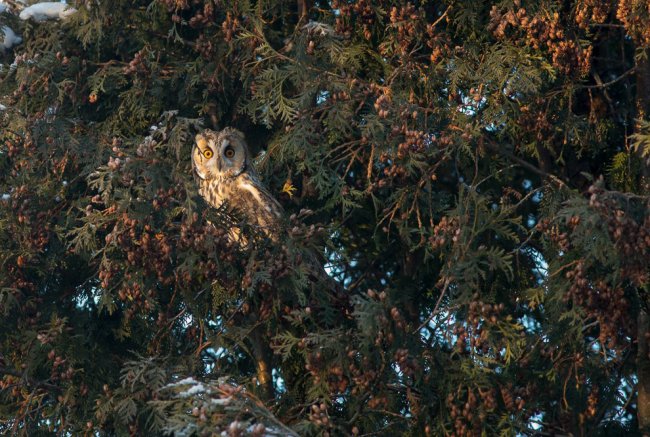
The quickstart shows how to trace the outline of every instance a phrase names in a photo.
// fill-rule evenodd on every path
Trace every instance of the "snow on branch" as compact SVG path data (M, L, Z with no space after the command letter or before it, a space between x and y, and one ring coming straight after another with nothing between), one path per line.
M38 22L45 21L49 19L62 19L67 17L76 12L76 9L69 7L66 3L52 2L42 2L30 6L21 11L19 17L23 20L33 19Z
M22 38L15 33L10 27L6 26L2 26L0 29L0 34L2 37L2 43L0 46L3 51L10 49L14 46L19 44L22 42Z

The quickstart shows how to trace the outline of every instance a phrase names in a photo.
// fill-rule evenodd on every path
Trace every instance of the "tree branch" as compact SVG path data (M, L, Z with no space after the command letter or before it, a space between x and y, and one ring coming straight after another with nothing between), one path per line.
M615 84L628 76L636 72L636 67L633 67L628 70L616 78L608 82L603 83L598 76L595 76L597 83L596 85L586 85L578 87L577 89L599 89L606 88L610 86Z
M307 0L297 0L298 19L298 23L301 24L307 20L308 15L309 7L307 3Z
M21 379L23 383L36 389L41 388L45 388L49 390L57 391L61 391L63 389L56 385L34 379L29 377L23 372L22 373L14 369L8 368L0 365L0 374L8 375L17 377Z
M554 182L560 186L560 187L569 188L569 186L567 182L559 177L552 174L546 172L534 165L525 160L518 157L512 153L499 147L495 144L487 143L487 147L491 150L520 165L521 166L537 174Z

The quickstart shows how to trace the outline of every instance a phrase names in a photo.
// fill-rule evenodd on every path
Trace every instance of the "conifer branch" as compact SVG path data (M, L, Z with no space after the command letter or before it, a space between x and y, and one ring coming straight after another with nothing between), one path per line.
M53 391L60 391L63 389L61 387L44 381L36 380L27 376L25 373L21 372L5 367L0 366L0 374L8 375L17 377L21 379L25 383L29 386L35 388L33 389L44 388Z
M546 172L534 165L529 162L518 157L496 144L489 142L486 146L491 150L501 155L527 169L556 183L559 187L569 188L568 183L561 178L555 175Z
M552 12L528 2L394 2L381 8L371 1L154 1L149 5L90 0L73 16L62 3L33 1L26 13L21 0L0 1L0 361L0 429L26 434L189 435L467 435L642 434L650 416L647 297L650 245L647 176L644 120L650 112L647 13L621 4L567 0ZM254 182L264 184L287 210L289 233L262 245L262 235L235 248L231 236L247 230L264 208L252 208L248 218L209 209L199 199L193 161L206 162L232 144L215 144L210 158L194 149L196 133L207 127L235 126L266 152ZM230 208L261 194L245 181Z
M595 76L597 83L596 85L582 85L576 88L579 89L600 89L607 88L617 83L636 72L636 67L632 67L617 77L607 82L603 83L597 75Z

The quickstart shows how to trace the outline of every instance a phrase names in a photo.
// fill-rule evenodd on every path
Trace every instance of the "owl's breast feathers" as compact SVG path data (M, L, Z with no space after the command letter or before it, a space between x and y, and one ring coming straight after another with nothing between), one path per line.
M227 201L227 205L230 210L234 210L244 215L248 223L259 228L264 234L273 239L277 238L283 212L282 207L264 187L256 176L248 173L243 173L233 178L216 178L202 181L200 188L200 193L208 203L217 208L221 207L224 201Z

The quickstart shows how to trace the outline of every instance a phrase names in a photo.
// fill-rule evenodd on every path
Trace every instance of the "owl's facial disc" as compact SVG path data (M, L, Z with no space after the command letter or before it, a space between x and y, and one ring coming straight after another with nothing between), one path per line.
M215 175L217 172L217 164L214 158L214 142L208 140L205 136L198 134L195 138L195 146L192 151L192 160L194 168L198 176L202 179L208 179L211 175Z
M220 154L222 165L222 170L230 177L236 177L242 173L246 168L246 152L238 137L228 136L222 140L220 147Z

